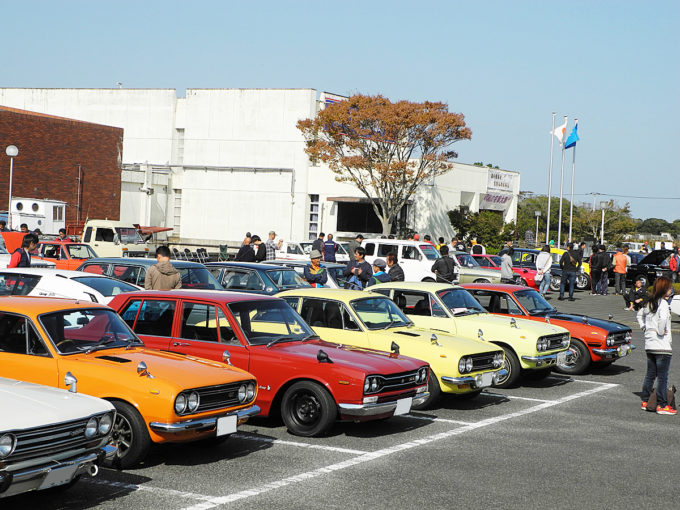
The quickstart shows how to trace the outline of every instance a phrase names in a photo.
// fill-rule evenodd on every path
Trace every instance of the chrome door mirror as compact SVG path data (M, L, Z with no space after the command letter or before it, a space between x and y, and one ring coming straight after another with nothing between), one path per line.
M68 391L74 393L78 392L77 391L77 379L71 372L67 372L65 375L64 380L64 384L68 387Z
M223 362L229 364L227 365L232 365L231 361L230 360L231 356L229 351L228 350L224 350L222 357Z

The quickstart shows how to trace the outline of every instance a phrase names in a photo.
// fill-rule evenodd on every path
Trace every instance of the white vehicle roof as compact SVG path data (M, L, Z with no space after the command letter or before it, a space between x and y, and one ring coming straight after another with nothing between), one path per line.
M425 241L418 241L404 240L381 238L373 238L369 239L363 239L362 246L366 243L378 243L395 245L399 245L418 246L424 244L431 244Z
M113 220L106 220L99 219L95 220L89 220L85 223L85 227L111 227L135 228L133 224L125 222Z
M4 378L0 378L0 408L12 412L3 412L3 417L0 423L0 432L31 428L57 423L70 421L113 410L113 406L110 402L94 397L82 394L72 393L66 390L50 387Z
M65 270L48 268L21 267L23 268L10 268L2 269L2 272L29 274L40 276L56 276L58 275L67 278L81 277L85 274L97 277L102 277L103 275L94 274L71 270Z

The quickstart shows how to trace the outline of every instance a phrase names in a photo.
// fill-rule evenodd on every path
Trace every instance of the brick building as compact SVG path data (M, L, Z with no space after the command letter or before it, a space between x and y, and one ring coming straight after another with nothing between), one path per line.
M119 220L120 206L123 136L123 129L18 109L0 106L0 210L7 210L10 161L4 150L9 145L16 145L20 153L14 159L12 197L47 198L66 202L65 217L67 225L90 218Z

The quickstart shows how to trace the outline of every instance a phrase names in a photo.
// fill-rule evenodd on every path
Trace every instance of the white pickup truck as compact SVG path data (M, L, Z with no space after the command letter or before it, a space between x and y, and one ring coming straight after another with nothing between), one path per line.
M137 230L134 225L119 221L105 220L88 220L84 226L82 236L82 242L89 245L99 257L148 257L151 250L151 245L147 244Z
M0 444L0 498L35 490L42 490L60 486L67 487L74 483L84 474L95 476L101 463L112 458L116 451L115 447L108 445L115 418L114 406L105 400L69 391L4 378L0 378ZM75 388L75 379L71 374L72 379L66 382Z

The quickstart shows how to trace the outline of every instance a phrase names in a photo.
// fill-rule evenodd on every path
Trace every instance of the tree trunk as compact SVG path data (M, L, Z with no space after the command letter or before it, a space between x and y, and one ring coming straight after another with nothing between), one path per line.
M382 233L383 235L387 235L391 234L392 223L389 219L382 216L379 217L382 225Z

